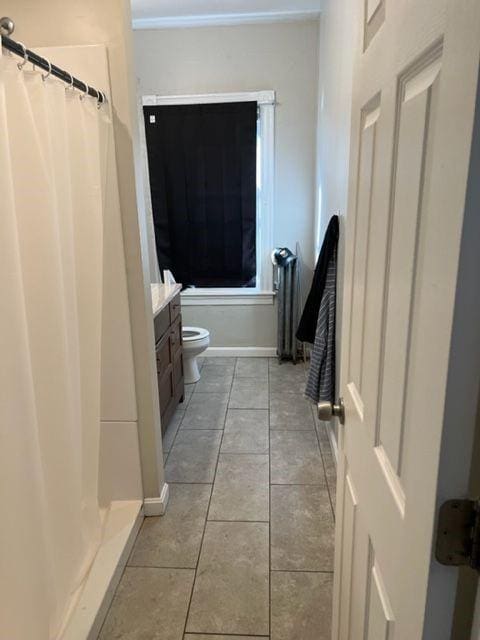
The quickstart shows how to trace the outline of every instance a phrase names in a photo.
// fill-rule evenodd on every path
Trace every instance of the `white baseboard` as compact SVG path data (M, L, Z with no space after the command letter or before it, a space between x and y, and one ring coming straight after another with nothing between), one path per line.
M276 357L276 347L210 347L203 353L204 357Z
M338 444L335 435L334 422L329 422L331 423L326 423L327 429L327 433L329 438L333 456L336 464L338 465Z
M161 493L159 497L151 498L144 498L144 515L147 517L161 516L165 513L167 506L169 498L169 485L166 483L164 483Z

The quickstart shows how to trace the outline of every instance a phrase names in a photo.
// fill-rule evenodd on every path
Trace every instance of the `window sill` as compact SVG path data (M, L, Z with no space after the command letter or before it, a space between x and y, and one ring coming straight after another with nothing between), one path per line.
M181 294L181 302L183 306L206 306L239 305L244 306L251 305L273 305L275 294L273 291L262 291L254 290L248 291L244 289L198 289L185 290Z

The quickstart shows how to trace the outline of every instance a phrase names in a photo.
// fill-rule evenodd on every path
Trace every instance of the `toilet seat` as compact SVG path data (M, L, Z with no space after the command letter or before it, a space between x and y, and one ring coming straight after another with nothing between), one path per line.
M205 329L197 327L183 327L182 332L182 337L184 342L193 342L205 339L205 338L209 337L209 331Z

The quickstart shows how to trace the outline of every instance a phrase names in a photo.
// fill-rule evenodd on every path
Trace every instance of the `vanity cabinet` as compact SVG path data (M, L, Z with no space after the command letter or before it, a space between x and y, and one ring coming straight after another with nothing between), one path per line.
M164 433L179 403L183 401L184 395L184 385L181 314L180 295L179 294L154 317L156 359L158 388L161 417L162 435Z

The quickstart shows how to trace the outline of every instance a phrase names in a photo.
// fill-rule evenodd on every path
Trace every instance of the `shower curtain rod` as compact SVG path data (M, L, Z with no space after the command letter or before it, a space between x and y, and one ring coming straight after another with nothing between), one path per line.
M51 75L61 80L73 88L79 89L86 95L96 98L98 103L101 104L108 102L105 93L90 86L59 67L50 63L47 59L43 58L34 52L24 47L24 45L11 39L6 35L1 35L1 44L3 48L24 59L25 63L30 62L35 66L47 71L47 75Z

